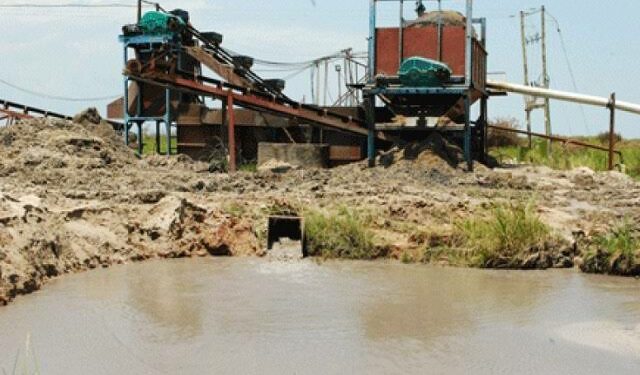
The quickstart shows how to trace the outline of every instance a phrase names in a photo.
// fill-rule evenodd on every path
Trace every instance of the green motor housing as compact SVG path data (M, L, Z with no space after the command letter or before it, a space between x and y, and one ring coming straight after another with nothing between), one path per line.
M150 11L145 13L138 25L144 34L149 34L153 35L162 34L177 33L181 32L186 28L186 24L183 19L175 15L165 13L156 11Z
M406 86L415 87L436 87L441 86L451 78L452 72L448 65L441 62L421 57L411 57L404 60L398 73L401 83Z

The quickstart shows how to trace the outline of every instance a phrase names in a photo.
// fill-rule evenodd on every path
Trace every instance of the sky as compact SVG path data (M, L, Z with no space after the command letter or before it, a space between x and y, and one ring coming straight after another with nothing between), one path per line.
M549 19L548 34L549 73L553 89L573 91L567 60L573 68L579 93L606 96L615 91L619 100L640 103L640 75L636 70L640 56L640 44L636 41L640 32L640 0L603 0L475 0L474 16L488 18L489 72L505 72L492 77L523 83L523 74L518 11L544 6L559 22L567 53L566 58L555 24ZM122 94L122 49L117 38L122 25L135 22L135 8L0 8L0 22L3 26L3 36L0 40L0 79L30 90L57 96L80 98L114 97ZM286 0L270 1L246 0L161 1L166 9L179 7L190 11L193 25L200 30L224 33L224 47L261 59L281 61L306 61L350 47L357 51L365 51L368 32L368 0L314 0ZM552 101L551 107L553 131L557 134L573 135L594 134L608 130L609 113L604 109ZM77 102L60 101L25 93L0 83L0 98L73 115L88 106L95 106L104 113L108 100ZM524 124L524 99L517 95L490 99L490 117L512 117ZM640 137L640 116L618 113L618 131L627 137ZM297 99L310 96L310 74L303 74L288 82L286 94ZM48 4L74 3L99 4L118 2L136 4L134 0L0 0L0 5L21 3ZM380 6L380 25L397 23L398 12L395 6ZM463 10L464 0L443 0L443 8ZM533 78L540 73L539 54L531 53ZM533 116L534 131L544 131L542 112ZM527 33L534 33L540 17L530 17ZM405 18L413 17L412 1L406 0ZM332 97L337 96L337 84L330 83ZM270 77L277 78L279 73L265 72ZM429 7L435 6L433 1L426 1Z

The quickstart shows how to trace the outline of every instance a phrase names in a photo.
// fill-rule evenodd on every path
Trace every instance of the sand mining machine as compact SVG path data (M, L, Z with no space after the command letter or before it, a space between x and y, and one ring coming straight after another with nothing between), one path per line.
M321 146L329 166L368 158L370 165L374 165L378 152L399 143L420 142L436 131L462 147L468 168L472 169L474 160L482 160L485 154L488 92L486 85L485 19L472 17L472 0L466 0L465 14L438 9L428 12L422 1L417 1L416 15L406 20L404 0L370 0L368 60L365 80L349 88L360 92L361 103L350 107L333 107L305 104L286 96L284 80L265 80L252 70L253 59L230 51L223 47L223 34L197 29L190 21L189 13L180 9L167 11L157 4L156 10L141 14L137 23L123 26L120 40L124 47L124 96L109 105L108 117L123 118L125 142L130 142L129 129L136 127L140 135L146 122L155 124L155 149L163 154L184 153L196 158L207 158L218 144L228 153L229 169L235 170L238 158L255 159L260 143L285 143ZM381 27L376 23L381 2L398 2L400 15L397 27ZM479 119L471 119L472 105L480 102ZM204 67L215 73L216 79L202 74ZM166 145L161 141L160 133L168 134ZM142 153L142 140L136 145Z

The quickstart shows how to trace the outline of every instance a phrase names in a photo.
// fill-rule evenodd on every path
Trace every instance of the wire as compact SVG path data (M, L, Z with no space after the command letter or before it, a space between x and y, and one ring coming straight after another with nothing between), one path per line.
M553 22L555 23L557 32L558 33L566 64L567 64L568 70L574 91L578 92L579 91L573 68L570 60L565 41L560 25L556 17L547 11L546 13ZM590 133L590 129L586 115L583 105L580 105L581 112L583 119L584 125L588 133Z
M17 90L31 95L43 98L54 100L73 102L82 102L99 101L115 99L120 97L122 95L116 95L100 97L88 98L76 98L50 95L27 89L18 86L4 80L0 79L0 83Z
M16 3L12 4L0 4L0 8L134 8L138 7L135 5L124 3L117 3L95 4L68 3L52 4L21 3L20 3Z
M283 80L287 81L299 75L304 72L308 69L312 67L313 66L307 66L289 75L282 78Z
M263 65L285 67L299 68L308 66L320 62L327 60L340 59L345 57L345 51L340 51L335 53L310 60L304 61L294 62L290 62L274 61L256 58L253 58L254 63L257 65ZM365 58L367 53L365 52L356 52L351 54L351 58ZM230 49L227 49L228 52L235 55L239 55L240 54Z

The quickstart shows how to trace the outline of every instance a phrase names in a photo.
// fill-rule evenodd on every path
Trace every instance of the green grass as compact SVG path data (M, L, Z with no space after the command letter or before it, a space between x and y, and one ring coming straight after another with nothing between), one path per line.
M155 136L144 136L143 141L144 139L143 150L143 155L153 155L157 153L156 146L156 141ZM161 147L162 153L166 152L167 142L167 137L163 135L160 138Z
M375 259L386 255L382 250L374 246L373 233L366 226L367 219L360 214L345 207L341 207L332 212L324 212L317 210L310 210L305 213L305 233L309 254L313 256L320 256L326 258L363 259Z
M238 168L239 171L244 172L253 173L257 172L257 163L244 163L246 164L241 164Z
M528 253L535 249L543 249L546 241L552 238L551 231L547 225L543 223L534 211L532 203L526 204L519 203L497 205L487 218L475 217L464 220L456 224L456 234L458 247L466 251L467 260L470 266L493 268L498 267L519 268L519 264Z
M587 252L582 267L585 272L602 273L630 276L640 276L640 240L635 232L636 228L629 221L625 221L612 229L607 233L596 236L593 244Z
M546 155L546 140L535 139L531 150L524 146L513 146L493 148L490 152L499 162L510 160L525 163L548 166L554 169L565 170L580 167L587 167L597 171L604 171L608 169L608 152L570 145L564 146L558 143L553 144L552 155L549 159ZM622 152L626 173L635 178L640 178L640 140L628 140L617 143L616 149ZM597 145L606 146L598 137L580 138L580 140ZM615 164L620 164L620 160L616 157Z

